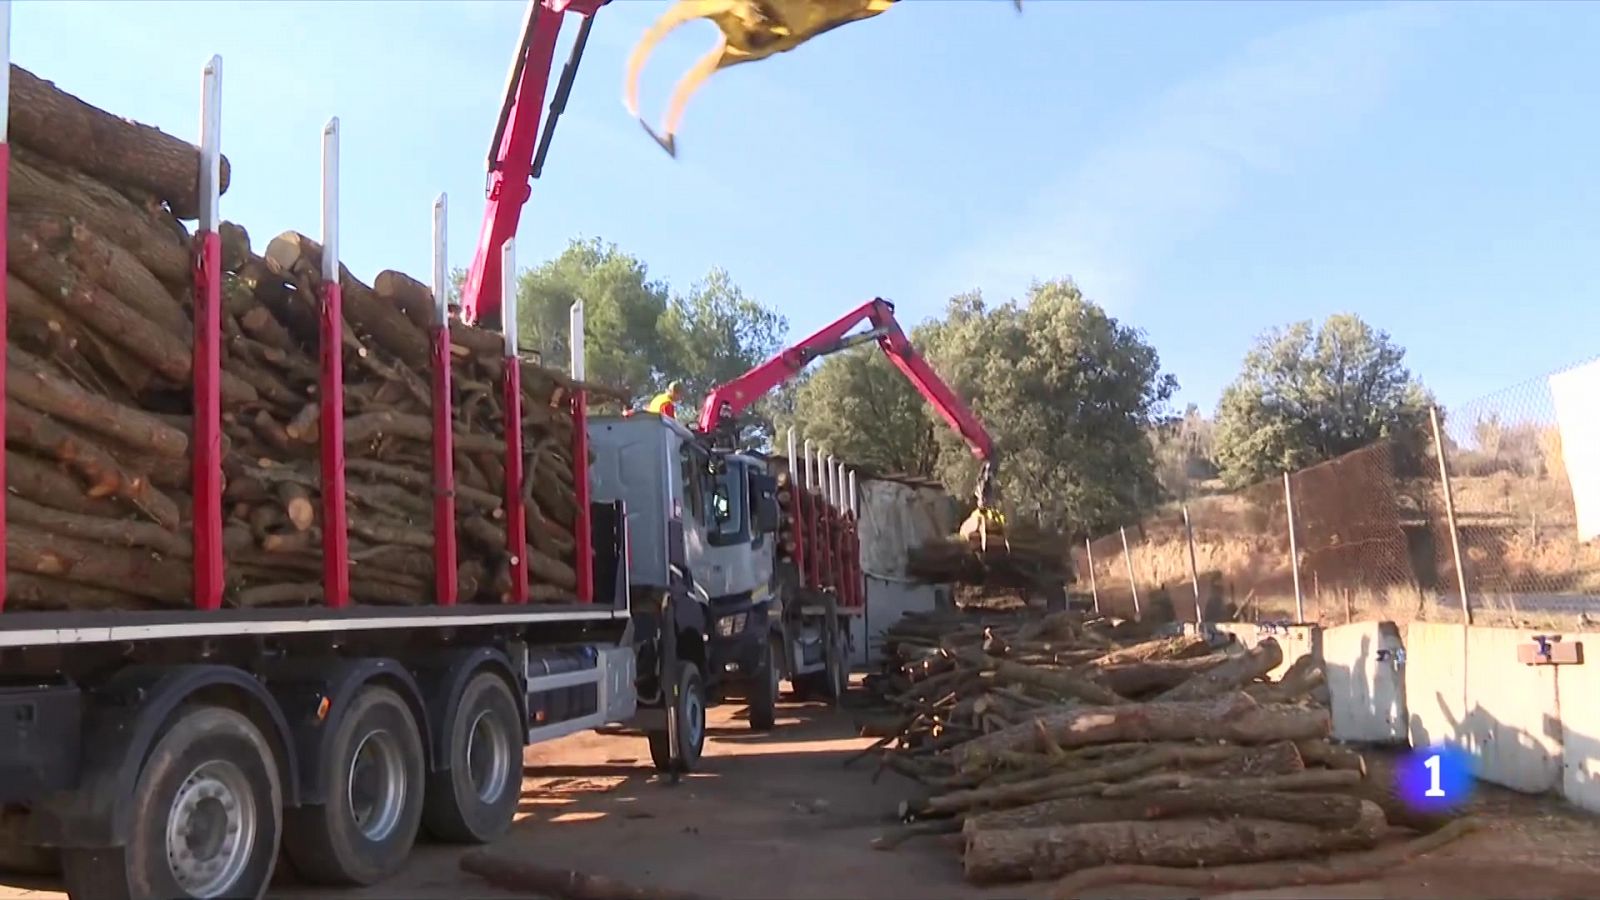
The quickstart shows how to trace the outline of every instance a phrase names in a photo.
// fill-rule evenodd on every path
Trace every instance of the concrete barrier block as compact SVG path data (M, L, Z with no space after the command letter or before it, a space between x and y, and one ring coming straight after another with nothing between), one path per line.
M1315 625L1287 625L1240 623L1206 623L1202 631L1209 637L1231 635L1242 647L1251 648L1257 645L1266 637L1273 637L1279 644L1283 653L1283 662L1269 674L1272 679L1279 679L1295 661L1307 655L1320 658L1323 651L1322 640L1322 629Z
M1551 667L1556 675L1562 727L1562 794L1570 802L1586 810L1600 812L1600 699L1600 635L1566 634L1562 640L1584 642L1585 663Z
M1322 635L1322 650L1331 702L1333 736L1336 740L1369 743L1407 743L1409 736L1403 666L1403 644L1398 627L1393 622L1365 622L1328 629Z
M1562 712L1557 689L1557 667L1525 665L1518 661L1517 647L1528 642L1533 632L1511 629L1473 627L1467 633L1467 717L1463 723L1469 748L1479 763L1478 777L1522 792L1541 793L1559 787L1562 774Z
M1409 623L1404 630L1403 640L1406 651L1403 678L1410 744L1414 747L1452 745L1466 750L1468 744L1460 726L1466 717L1466 630L1464 626L1434 623Z

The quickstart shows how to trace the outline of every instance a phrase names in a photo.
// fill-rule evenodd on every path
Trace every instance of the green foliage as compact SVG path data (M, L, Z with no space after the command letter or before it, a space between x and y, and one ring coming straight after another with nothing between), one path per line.
M798 422L805 437L843 459L885 473L902 473L926 477L934 475L939 449L934 437L935 421L922 398L900 372L889 363L876 344L859 347L825 360L795 392L794 417L785 421Z
M988 307L978 292L953 297L943 318L917 328L910 337L932 365L985 424L999 449L1001 492L1007 510L1069 533L1087 534L1130 519L1160 499L1146 427L1177 386L1171 376L1159 373L1159 358L1140 333L1110 317L1068 281L1052 281L1031 287L1026 301ZM885 468L937 476L955 493L966 497L974 486L979 466L968 448L873 347L826 360L800 391L796 407L806 435L833 453Z
M1149 432L1156 461L1157 477L1164 491L1173 498L1183 500L1192 496L1198 484L1217 476L1215 465L1211 461L1214 454L1215 424L1205 417L1195 404L1189 404L1182 417L1171 417L1157 423Z
M1315 332L1309 320L1264 334L1248 354L1239 377L1224 391L1216 419L1215 460L1229 486L1241 486L1287 471L1293 471L1397 435L1415 436L1425 429L1431 397L1403 365L1404 350L1393 343L1388 334L1375 329L1353 314L1332 315Z
M720 267L692 286L687 296L674 297L656 323L667 379L679 379L684 383L685 408L695 406L716 386L732 380L775 354L781 347L787 328L786 319L745 294ZM773 398L763 398L748 411L743 421L755 430L745 435L759 443L771 437Z
M693 419L699 399L717 384L737 376L779 349L788 326L784 318L743 293L724 270L716 269L683 296L675 295L666 283L652 280L643 261L597 239L573 240L559 256L519 275L519 343L524 350L538 352L549 365L563 366L570 355L570 308L580 298L584 301L587 376L592 382L625 389L638 401L644 401L674 379L684 382L684 402L679 404L679 419ZM770 433L771 399L754 409L756 424ZM452 274L452 299L458 299L466 273L458 268Z

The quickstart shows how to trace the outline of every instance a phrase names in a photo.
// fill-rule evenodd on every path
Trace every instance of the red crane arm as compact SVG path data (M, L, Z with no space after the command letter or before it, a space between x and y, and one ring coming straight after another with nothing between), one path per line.
M485 213L476 250L462 292L462 317L468 322L498 325L501 291L500 256L503 243L516 235L522 209L531 194L531 180L540 176L555 125L564 109L597 9L610 0L529 0L521 37L508 77L501 110L489 151ZM550 114L541 134L542 109L554 62L556 44L566 14L579 15L583 21L550 103Z
M976 457L993 467L995 452L994 442L977 417L916 351L895 319L893 303L876 297L736 379L711 390L701 410L699 430L710 435L772 389L800 373L812 360L873 340L943 418L968 443ZM851 333L864 322L871 326L865 332Z

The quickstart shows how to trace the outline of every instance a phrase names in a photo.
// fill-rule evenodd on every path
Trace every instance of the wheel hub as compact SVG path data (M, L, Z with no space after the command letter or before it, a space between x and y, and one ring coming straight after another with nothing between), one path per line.
M491 804L501 796L509 779L511 766L505 731L500 722L489 710L482 710L474 719L468 731L466 756L469 779L480 801Z
M698 692L692 692L685 698L686 728L690 746L696 746L700 743L705 721L705 714L704 707Z
M233 887L248 864L255 841L256 819L255 799L246 776L235 764L214 759L202 764L189 774L176 793L167 820L165 848L170 873L181 888L191 897L216 897Z
M405 767L398 739L386 730L375 730L362 737L352 758L347 780L347 801L358 829L369 841L380 842L390 835L399 821L405 801L407 788Z

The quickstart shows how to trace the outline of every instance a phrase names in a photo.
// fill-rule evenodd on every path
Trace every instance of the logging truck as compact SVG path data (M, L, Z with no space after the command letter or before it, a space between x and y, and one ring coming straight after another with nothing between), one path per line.
M485 842L505 832L518 806L524 745L616 722L644 731L656 767L676 774L694 766L704 742L707 695L739 667L716 648L762 626L756 615L711 604L721 561L703 548L773 547L785 520L774 480L759 477L757 455L713 455L707 438L661 418L589 417L581 302L573 307L570 374L523 361L515 328L514 216L491 195L471 285L500 287L500 335L456 319L448 303L444 197L435 202L432 288L387 271L368 288L339 263L339 120L323 129L322 235L280 234L260 257L218 211L230 171L220 151L221 58L204 68L200 147L96 109L22 69L7 66L0 148L7 276L0 290L0 322L16 322L6 339L0 423L9 439L0 467L11 498L0 521L6 582L0 597L0 867L58 871L75 899L262 896L283 849L302 878L325 884L375 884L399 870L421 831L446 841ZM549 146L537 137L539 101L516 103L535 81L540 99L559 15L530 18L497 133L494 172L522 171ZM837 526L812 547L841 574L827 592L847 591L856 547ZM814 515L841 522L842 490L809 502ZM753 727L770 727L775 680L758 705ZM760 655L742 671L764 686L772 672ZM0 3L0 46L8 47L9 4ZM638 468L641 443L657 454Z

